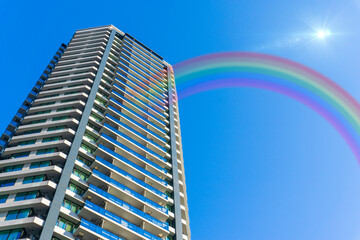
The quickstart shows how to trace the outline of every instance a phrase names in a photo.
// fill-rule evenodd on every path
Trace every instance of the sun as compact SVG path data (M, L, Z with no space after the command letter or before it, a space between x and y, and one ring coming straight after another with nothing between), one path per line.
M327 29L323 30L325 29L320 29L322 30L317 30L316 33L316 37L320 39L324 39L330 36L331 35L331 31Z

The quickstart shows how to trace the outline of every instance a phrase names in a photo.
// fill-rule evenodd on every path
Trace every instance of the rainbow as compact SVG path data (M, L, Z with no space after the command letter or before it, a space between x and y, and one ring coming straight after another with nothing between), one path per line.
M229 52L227 53L216 53L193 58L174 65L173 67L176 79L177 96L179 100L206 91L223 88L243 87L263 89L279 93L290 97L306 105L318 113L328 121L341 135L348 144L360 164L360 105L355 99L340 86L323 75L301 64L282 58L270 55L256 53L238 52Z

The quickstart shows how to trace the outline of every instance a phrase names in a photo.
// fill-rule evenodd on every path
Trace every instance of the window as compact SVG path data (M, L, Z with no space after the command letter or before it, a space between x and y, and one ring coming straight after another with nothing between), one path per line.
M69 95L79 93L79 91L74 91L70 92L67 92L63 95Z
M45 142L49 142L61 140L63 138L60 136L56 136L52 137L45 138L41 141L44 143Z
M0 239L3 240L15 240L20 239L23 233L23 230L21 229L14 229L10 230L0 231Z
M64 87L58 87L54 88L48 89L49 91L61 89Z
M9 195L1 195L0 198L0 204L3 203L5 203ZM1 240L1 236L0 238Z
M45 154L57 152L57 149L55 148L50 148L46 149L42 149L37 151L36 154L36 155L40 155Z
M26 151L28 152L24 152L16 153L12 154L10 158L18 158L25 157L29 156L30 152L31 151Z
M74 99L69 99L65 100L63 100L59 103L65 103L74 101Z
M33 211L29 208L27 209L16 210L10 211L8 212L6 217L5 220L6 221L17 219L20 219L28 217L31 213Z
M57 111L58 112L64 111L71 110L74 108L72 107L66 107L62 108L58 108Z
M50 166L51 164L51 162L49 161L43 161L41 162L37 162L33 163L30 165L30 169L38 168L43 167Z
M79 155L77 156L77 160L83 163L88 166L89 166L93 163L83 157Z
M88 152L92 154L96 151L95 150L84 144L81 144L81 148L82 148Z
M8 166L4 168L4 172L9 172L18 171L22 170L22 169L24 165L22 164L18 165Z
M47 102L49 103L44 103L38 105L41 106L52 105L56 103L57 102Z
M99 101L100 104L104 106L105 106L107 102L105 100L101 99L98 97L96 97L96 100Z
M96 142L97 140L97 138L93 136L86 132L84 135L86 137L90 139L91 141Z
M81 179L85 181L89 178L89 176L83 172L79 170L74 168L73 170L73 174L77 176Z
M51 110L47 110L45 111L40 111L33 114L35 115L46 114L51 112Z
M80 206L70 201L65 199L63 202L62 206L66 208L75 213L79 213L79 212L81 208Z
M46 122L46 119L39 119L41 120L36 120L29 122L29 124L33 124L42 123Z
M41 132L41 129L34 129L36 130L32 130L26 131L25 130L24 135L28 134L39 133Z
M69 183L68 188L69 190L81 196L83 195L85 191L79 187L73 184L74 183Z
M55 117L51 120L53 121L57 121L61 120L70 119L70 116L64 116L60 117Z
M47 131L51 131L60 130L67 128L64 126L57 126L55 127L49 127Z
M172 198L172 193L168 191L165 192L165 193L168 197Z
M98 133L100 130L100 128L90 123L88 123L88 126L93 129L97 131Z
M94 109L102 113L104 113L104 110L95 105L94 104L93 109Z
M23 181L23 184L27 184L31 183L40 182L45 180L45 175L37 175L39 176L35 176L25 177Z
M13 186L15 184L16 180L17 179L9 179L11 180L6 180L0 181L0 187L4 187Z
M77 83L79 84L74 84L68 87L70 88L84 85L81 83Z
M49 95L42 98L49 98L59 96L59 94L52 94L54 95ZM65 81L66 81L66 80L65 79Z
M103 120L103 119L96 115L92 113L89 115L94 118L96 120L100 122Z
M76 225L73 223L65 219L60 217L59 219L58 217L57 226L58 226L68 232L73 233L74 233L76 229Z
M32 192L28 192L18 193L15 198L15 201L20 201L25 200L34 199L38 196L39 192L37 191L30 191Z
M36 140L37 139L32 139L34 140L23 141L18 143L17 146L23 146L28 145L35 144Z

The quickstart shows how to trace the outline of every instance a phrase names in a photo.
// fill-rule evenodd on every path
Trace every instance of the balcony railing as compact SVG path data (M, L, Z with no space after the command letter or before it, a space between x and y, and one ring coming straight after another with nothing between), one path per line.
M107 117L111 119L111 120L115 122L122 127L131 132L135 135L141 138L145 141L147 141L159 148L166 152L168 151L167 149L156 143L150 139L149 139L144 135L140 133L132 128L123 123L114 117L108 114L106 114L105 117Z
M112 240L123 240L125 239L121 238L114 234L101 228L100 227L95 225L84 219L82 219L80 225L81 226L90 230L100 235L105 237L106 238Z
M152 192L166 199L167 201L168 197L165 193L163 193L155 188L135 177L123 170L116 166L101 158L97 156L96 155L96 160L113 170L124 176L129 179L130 179L140 185Z
M101 144L99 144L99 148L108 153L112 155L129 165L136 169L147 176L159 182L165 186L167 186L167 182L155 175L144 169L132 162L127 159L119 154L115 152Z
M127 120L138 127L155 136L161 140L165 142L167 142L168 141L164 138L155 133L151 130L134 121L133 119L127 116L118 110L113 107L109 105L108 108L115 112L123 118Z
M132 206L121 200L95 186L90 184L89 189L103 197L109 200L109 201L118 205L125 208L131 212L141 217L166 230L169 230L169 224L165 222L162 222L155 218Z
M167 170L154 163L140 154L131 149L126 146L115 140L109 136L103 133L102 132L101 136L112 143L116 146L121 148L137 157L153 167L162 172L166 174L167 174Z
M93 172L92 174L113 185L130 195L134 197L143 202L144 202L163 213L168 214L168 210L160 205L154 202L140 194L125 186L111 178L102 173L97 170L93 170Z
M143 150L153 155L161 160L166 163L167 161L167 159L163 157L151 150L134 140L130 137L114 128L109 125L110 124L105 123L104 126L106 127L117 134L118 135L119 135L132 143Z

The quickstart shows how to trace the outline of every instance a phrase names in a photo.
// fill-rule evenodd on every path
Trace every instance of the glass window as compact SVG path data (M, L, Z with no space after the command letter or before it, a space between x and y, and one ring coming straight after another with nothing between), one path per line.
M11 220L24 218L28 217L31 213L31 209L20 209L22 210L17 210L9 211L5 219L5 221L7 221Z
M96 151L95 150L88 146L84 144L81 144L81 148L82 148L88 152L92 154Z
M35 144L36 140L37 139L32 139L34 140L22 141L20 142L16 145L21 146Z
M76 229L76 225L73 223L67 220L60 217L57 222L57 226L58 226L63 229L71 233L74 233Z
M49 161L44 161L40 162L37 162L31 163L30 168L31 169L43 167L50 166L51 164L51 162Z
M72 191L77 194L81 196L83 195L85 191L79 187L73 184L74 183L69 183L68 188L71 192Z
M57 152L57 149L55 148L50 148L46 149L42 149L37 151L36 154L36 155L40 155L45 154Z
M33 114L35 115L46 114L51 112L51 110L47 110L45 111L40 111Z
M33 124L42 123L46 122L46 119L39 119L41 120L36 120L29 122L29 124Z
M32 192L28 192L18 193L15 198L15 201L20 201L25 200L34 199L38 196L39 192L37 191L30 191Z
M18 165L10 166L8 166L4 168L4 172L9 172L18 171L22 170L22 169L24 165L22 164Z
M15 184L16 180L17 179L9 179L11 180L6 180L0 181L0 187L4 187L13 186Z
M65 199L63 202L63 206L71 211L75 213L79 213L79 212L81 208L80 206L70 201Z
M34 129L36 130L32 130L26 131L23 133L24 135L28 134L39 133L41 132L41 129Z
M26 151L28 152L23 152L11 154L13 155L9 158L16 158L25 157L29 156L30 152L31 151Z
M21 229L14 229L10 230L0 231L0 240L15 240L20 239L23 232L23 230Z
M71 110L74 108L72 107L66 107L62 108L58 108L57 111L58 112L64 111Z
M45 175L37 175L39 176L35 176L25 177L23 181L23 184L33 183L37 182L41 182L41 181L45 180Z
M70 119L70 116L64 116L60 117L55 117L51 120L53 121L57 121L61 120Z
M55 127L49 127L47 131L51 131L60 130L67 128L64 126L57 126Z
M0 204L3 203L5 203L9 195L0 195Z
M69 99L65 100L62 100L61 103L65 103L75 101L74 99Z
M47 102L49 103L44 103L38 105L41 106L52 105L56 103L57 102Z
M41 141L44 143L44 142L48 142L57 141L63 139L59 136L56 136L52 137L45 138Z
M79 91L74 91L70 92L67 92L63 95L69 95L79 93Z
M89 178L89 176L83 172L79 170L74 168L73 170L73 174L77 176L81 179L85 181Z
M78 160L88 166L89 166L93 163L92 162L79 155L77 156L77 160Z

